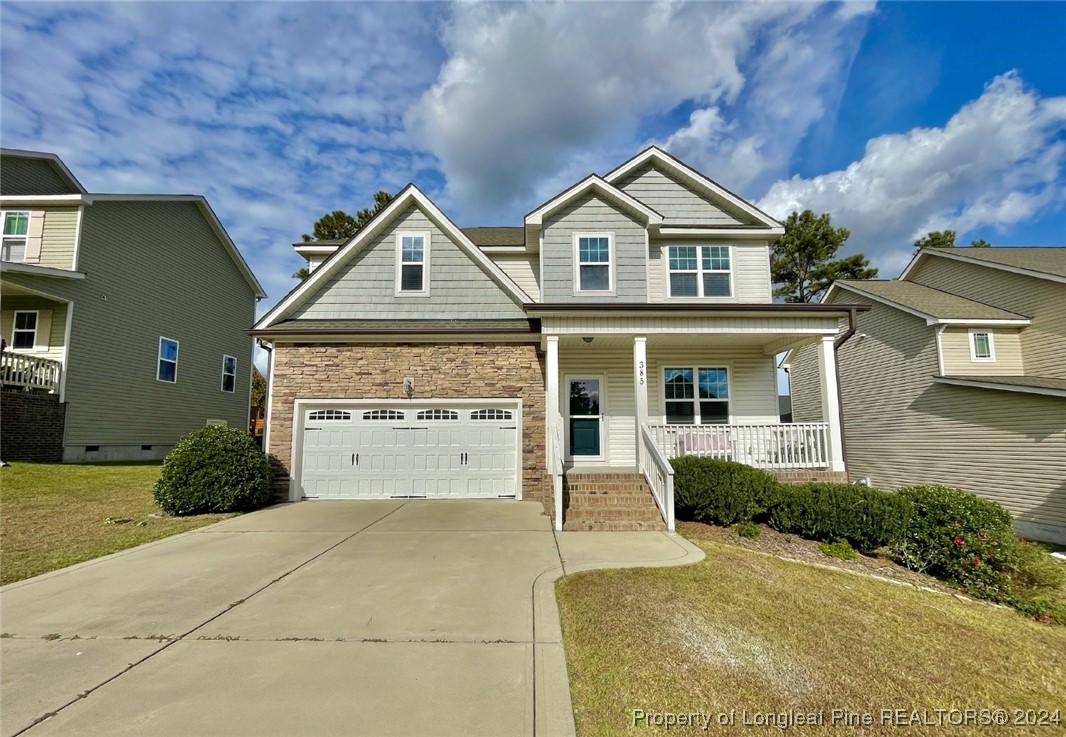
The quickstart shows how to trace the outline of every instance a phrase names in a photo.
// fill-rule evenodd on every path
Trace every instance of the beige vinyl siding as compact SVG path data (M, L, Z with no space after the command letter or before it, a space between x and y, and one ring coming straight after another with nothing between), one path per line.
M1037 376L1066 378L1066 284L935 256L925 256L919 264L908 276L908 280L1028 316L1033 320L1020 334L1025 372Z
M1066 527L1066 400L1052 397L936 384L932 378L938 369L934 328L926 325L925 320L876 302L868 313L859 315L858 330L868 337L847 342L838 352L845 423L847 466L851 480L869 476L875 486L888 490L916 484L943 484L973 492L1004 505L1020 520ZM808 362L793 363L793 407L808 401L801 387L810 385ZM797 371L806 377L797 382Z
M210 419L220 419L235 427L247 427L252 340L245 332L255 321L254 293L194 202L95 202L84 214L80 267L87 275L84 280L61 280L7 273L4 279L74 301L66 382L67 413L65 443L68 455L87 446L169 446ZM176 384L156 381L159 336L180 341ZM238 359L235 393L221 392L223 353Z
M67 183L49 161L15 156L2 156L0 160L0 194L9 196L75 194L77 190Z
M972 357L969 333L968 328L946 327L941 336L941 347L944 375L979 376L1010 375L1024 374L1019 330L982 328L979 332L989 332L992 336L994 361L974 361Z
M568 302L645 302L647 298L647 261L646 230L633 215L595 194L588 194L573 201L544 221L542 246L543 270L542 301L547 303ZM579 232L596 233L612 233L613 294L597 293L575 294L574 268L575 270L574 234Z
M731 249L731 267L733 271L732 281L734 293L731 298L714 298L705 301L751 303L772 303L772 290L769 261L769 247L766 243L754 244L740 244L723 241L687 239L683 241L653 240L650 247L648 285L650 302L674 301L699 303L706 300L688 298L668 299L668 247L672 245L729 245Z
M536 254L530 255L491 254L490 257L502 271L506 274L534 301L539 301L540 297L539 278L539 258Z
M665 422L665 408L662 395L662 372L666 367L687 366L708 368L727 367L730 371L730 403L731 421L738 424L755 423L775 423L779 421L773 358L762 355L760 349L729 350L705 348L682 349L676 348L656 349L648 345L648 401L650 422ZM605 460L598 462L579 461L581 465L603 464L618 467L636 467L636 418L632 350L602 349L581 346L577 348L560 348L560 411L565 421L567 416L568 378L601 377L604 382L601 386L601 410L604 414L604 437L600 440L605 451Z
M794 350L789 368L789 382L793 421L797 423L825 421L823 417L821 399L821 383L819 357L820 340Z
M727 211L707 197L679 183L654 166L649 165L632 172L618 183L618 187L663 215L666 225L708 224L721 225L733 225L746 224L739 217Z
M5 350L58 361L63 361L65 341L65 327L67 311L67 304L34 297L13 297L3 299L3 308L0 312L0 330L7 345ZM13 338L14 312L25 310L38 310L38 329L46 328L48 332L47 350L16 350L12 348Z
M49 207L38 210L43 219L41 254L38 265L60 269L73 269L77 235L78 208L69 208Z
M412 205L334 274L292 315L292 319L435 319L504 319L525 317L523 309L499 286L416 205ZM396 293L396 236L398 232L429 232L429 296L406 296Z

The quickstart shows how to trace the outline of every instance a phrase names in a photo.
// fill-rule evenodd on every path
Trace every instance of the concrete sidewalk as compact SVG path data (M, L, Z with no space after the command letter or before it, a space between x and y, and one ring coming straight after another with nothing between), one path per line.
M661 533L553 533L538 504L517 502L388 502L310 502L279 506L5 587L0 593L1 639L0 726L3 735L99 734L118 735L572 735L574 727L553 582L566 572L615 565L666 565L697 561L703 554L682 539Z

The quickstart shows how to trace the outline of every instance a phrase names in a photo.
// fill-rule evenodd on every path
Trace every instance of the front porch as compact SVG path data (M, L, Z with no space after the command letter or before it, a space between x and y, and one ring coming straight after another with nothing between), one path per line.
M552 474L556 527L560 530L568 514L563 501L569 475L631 470L633 478L625 493L629 498L638 486L649 489L666 530L674 530L673 471L669 460L680 456L699 455L740 462L773 472L785 480L843 477L844 467L837 394L834 340L837 332L836 318L810 320L764 318L708 320L696 331L682 319L660 320L657 332L623 332L590 319L563 325L544 320L549 470ZM781 423L778 408L776 356L788 348L809 343L819 344L824 417L829 420L821 423Z

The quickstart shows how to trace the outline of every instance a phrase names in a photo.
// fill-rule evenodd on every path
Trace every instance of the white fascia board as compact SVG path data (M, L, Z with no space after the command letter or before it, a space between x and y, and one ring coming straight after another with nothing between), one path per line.
M609 198L613 199L645 217L649 227L660 227L663 222L663 216L640 201L624 192L598 176L593 174L558 195L526 216L523 223L528 227L542 227L544 217L558 209L568 202L580 196L593 189L597 190Z
M293 246L294 250L301 255L330 255L342 247L339 245L321 245L311 242Z
M938 318L930 321L929 324L946 325L979 326L1027 326L1031 324L1031 320L1027 318L1011 319L980 319L958 318Z
M674 226L660 228L660 235L664 237L690 237L694 238L705 237L727 237L734 240L741 239L765 240L769 237L776 239L784 235L784 227L767 227L766 229L756 230L737 228L706 228Z
M23 273L29 275L57 278L72 279L84 279L86 275L82 272L48 267L44 267L37 265L4 261L0 263L0 273Z
M984 381L977 377L973 379L953 378L938 376L932 379L939 383L959 386L1036 394L1060 397L1066 397L1066 390L1050 388L997 383Z
M91 204L94 198L84 194L68 194L64 195L6 195L0 196L0 206L19 205L39 205L43 206L54 205L58 206Z

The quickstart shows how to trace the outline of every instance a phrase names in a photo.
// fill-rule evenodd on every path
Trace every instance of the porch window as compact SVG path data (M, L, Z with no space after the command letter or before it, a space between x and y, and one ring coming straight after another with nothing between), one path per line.
M158 355L157 380L168 383L176 383L176 374L178 359L179 341L163 337L160 337Z
M12 262L25 262L28 236L29 212L22 212L7 212L3 213L2 253L0 253L0 260Z
M728 370L724 368L679 367L664 369L664 395L666 420L668 424L723 424L729 422L729 405Z
M406 295L424 295L428 293L427 280L428 235L423 233L398 233L397 238L397 265L396 292Z
M669 246L668 251L669 283L670 297L731 297L731 254L729 246Z
M223 359L222 382L221 391L229 393L233 393L235 389L237 362L235 357L224 355Z
M33 349L36 344L36 337L38 322L38 311L15 311L11 345L12 349Z
M609 234L576 234L576 244L578 269L576 291L581 292L609 292L613 288L611 276L611 238Z

